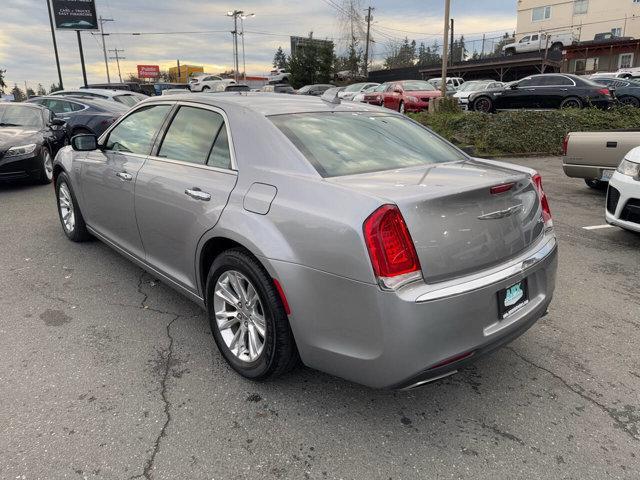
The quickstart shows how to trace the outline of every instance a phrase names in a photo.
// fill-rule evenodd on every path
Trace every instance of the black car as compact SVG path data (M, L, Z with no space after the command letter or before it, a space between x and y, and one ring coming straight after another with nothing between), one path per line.
M128 106L116 102L98 99L93 99L74 97L44 96L28 100L28 103L35 103L46 107L55 113L59 117L67 122L67 128L70 136L86 133L93 134L99 136L112 124L121 116L129 110Z
M496 110L525 108L540 109L575 108L582 108L588 106L595 106L601 108L607 108L612 104L613 98L608 88L593 81L575 75L563 74L542 74L527 77L517 82L512 83L504 88L479 92L472 94L469 99L469 109L484 112L492 112Z
M640 81L635 80L611 77L603 78L594 79L595 82L603 85L610 89L618 103L635 107L640 107Z
M334 85L326 84L315 84L311 85L307 85L300 88L295 94L302 95L321 96L325 91L329 89L334 87Z
M53 158L59 149L66 144L68 138L65 122L49 110L38 105L26 103L0 103L0 179L7 180L30 178L40 183L51 183L53 176Z

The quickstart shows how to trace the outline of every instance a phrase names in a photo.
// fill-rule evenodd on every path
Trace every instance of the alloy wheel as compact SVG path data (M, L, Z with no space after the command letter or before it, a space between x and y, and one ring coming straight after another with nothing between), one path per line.
M75 227L75 215L73 203L69 189L66 183L61 183L58 192L58 199L60 214L64 228L68 232L72 232Z
M266 326L265 311L256 289L249 279L243 274L234 270L228 270L221 274L216 283L214 293L214 307L216 323L221 336L226 345L235 357L244 362L252 362L258 359L264 349L266 334Z
M491 103L489 99L485 98L481 98L476 101L475 106L475 110L480 112L489 113L491 109Z
M44 152L43 157L43 161L44 173L46 177L47 180L51 181L53 178L53 163L51 155L49 151L45 149Z

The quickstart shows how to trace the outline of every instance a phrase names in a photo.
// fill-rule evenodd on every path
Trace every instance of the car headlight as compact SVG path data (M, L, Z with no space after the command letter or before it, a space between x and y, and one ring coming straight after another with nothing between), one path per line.
M635 163L628 160L624 159L620 164L617 169L618 172L624 175L630 176L635 178L640 176L640 163Z
M419 101L417 97L411 96L407 96L407 99L409 102L416 103Z
M25 155L29 154L34 152L37 146L36 144L28 144L24 145L16 146L10 148L5 154L5 158L7 157L11 157Z

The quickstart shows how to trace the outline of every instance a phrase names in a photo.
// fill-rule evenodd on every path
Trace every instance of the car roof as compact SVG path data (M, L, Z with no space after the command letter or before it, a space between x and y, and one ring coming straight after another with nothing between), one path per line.
M172 101L182 101L220 107L224 110L238 108L249 110L264 116L287 114L319 112L330 112L379 111L379 108L357 103L345 102L340 104L327 102L319 97L310 96L286 95L264 92L221 92L209 95L177 94L170 97ZM142 105L166 102L168 98L152 97L137 105Z
M62 95L48 95L37 98L40 99L65 100L96 107L108 110L127 110L131 107L126 106L123 104L109 100L84 96L76 96L70 95L66 96Z
M131 95L137 93L135 92L122 90L102 89L92 89L88 88L86 89L67 89L50 94L49 96L56 96L68 94L82 94L84 93L98 95L107 97L121 95Z

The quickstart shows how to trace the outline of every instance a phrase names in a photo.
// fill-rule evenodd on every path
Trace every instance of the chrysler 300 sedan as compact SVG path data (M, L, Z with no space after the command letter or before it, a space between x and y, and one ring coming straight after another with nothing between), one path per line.
M326 98L256 93L231 93L194 98L192 94L142 101L100 137L80 135L58 154L54 166L58 209L63 231L74 242L96 237L207 309L214 339L225 360L241 375L256 380L276 377L298 363L373 387L406 389L446 376L485 353L516 338L547 312L554 288L557 259L552 219L540 176L532 169L470 157L412 120L387 109Z

